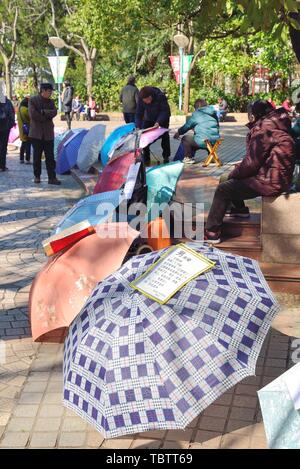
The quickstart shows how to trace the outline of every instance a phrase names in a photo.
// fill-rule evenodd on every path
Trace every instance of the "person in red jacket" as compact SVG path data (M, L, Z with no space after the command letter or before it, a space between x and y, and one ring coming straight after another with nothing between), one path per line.
M247 136L246 145L246 156L232 171L225 182L220 183L216 190L208 217L205 230L205 240L213 244L221 242L221 230L223 219L228 208L233 206L228 215L235 217L249 217L249 210L245 205L244 200L255 198L259 196L276 196L290 189L295 162L295 149L294 140L291 134L291 121L286 110L282 108L274 109L268 101L258 100L253 104L252 111L255 120L247 125L250 130Z

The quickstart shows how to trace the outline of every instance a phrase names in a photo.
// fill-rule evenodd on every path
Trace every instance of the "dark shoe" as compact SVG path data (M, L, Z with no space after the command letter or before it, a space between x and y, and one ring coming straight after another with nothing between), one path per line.
M249 208L248 207L242 208L238 208L232 207L225 215L226 217L239 218L249 218L250 216Z
M34 179L34 183L39 184L41 181L39 177L35 177Z
M204 241L205 241L211 244L219 244L221 241L220 232L211 232L205 229L204 232Z
M163 160L163 164L168 164L169 162L169 158L164 158Z
M6 167L4 168L0 168L0 172L4 172L8 170L8 168Z
M20 160L20 164L24 164L24 160Z
M55 185L61 185L61 181L57 180L59 179L53 178L55 179L50 179L48 180L48 184Z
M32 163L28 160L26 160L25 163L26 165L30 165Z

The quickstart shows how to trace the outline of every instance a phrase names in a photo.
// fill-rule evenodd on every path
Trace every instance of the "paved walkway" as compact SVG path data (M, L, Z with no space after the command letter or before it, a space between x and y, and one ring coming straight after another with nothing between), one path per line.
M291 364L292 343L293 337L300 337L300 322L299 315L300 295L277 295L284 308L276 319L265 343L257 365L256 376L246 379L221 397L187 427L186 431L156 431L107 440L73 413L62 406L62 346L54 344L33 344L30 333L27 304L31 281L46 260L41 247L41 240L48 236L52 227L75 201L83 195L71 176L61 177L63 184L59 187L48 186L44 170L41 186L33 185L32 166L20 165L16 154L9 154L8 160L9 172L0 174L0 340L0 409L0 448L171 448L265 448L266 443L256 391L286 370ZM244 130L237 124L228 126L232 145L240 146Z

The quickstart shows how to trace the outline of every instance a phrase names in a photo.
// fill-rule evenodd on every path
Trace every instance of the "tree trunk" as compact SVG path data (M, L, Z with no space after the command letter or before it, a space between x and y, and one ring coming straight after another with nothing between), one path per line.
M295 29L291 27L289 29L292 46L298 61L300 64L300 30ZM298 13L291 13L290 16L294 19L300 24L300 12Z
M87 59L85 60L86 74L86 79L87 93L88 97L92 97L93 80L94 64L92 60L91 59Z
M34 63L32 64L31 65L33 72L33 80L35 89L38 90L38 77L37 68L35 64Z
M187 75L184 87L184 97L183 110L184 114L186 114L187 115L189 111L190 90L190 71Z
M11 71L11 63L6 57L2 56L3 58L5 70L6 91L8 99L9 98L10 100L12 96L12 90Z

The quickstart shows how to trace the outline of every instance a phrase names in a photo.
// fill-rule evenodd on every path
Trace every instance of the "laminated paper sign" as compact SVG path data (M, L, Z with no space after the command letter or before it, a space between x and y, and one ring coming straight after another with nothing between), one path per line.
M160 304L164 304L178 291L191 280L210 269L216 264L192 249L180 244L171 248L138 279L133 282L131 286Z

